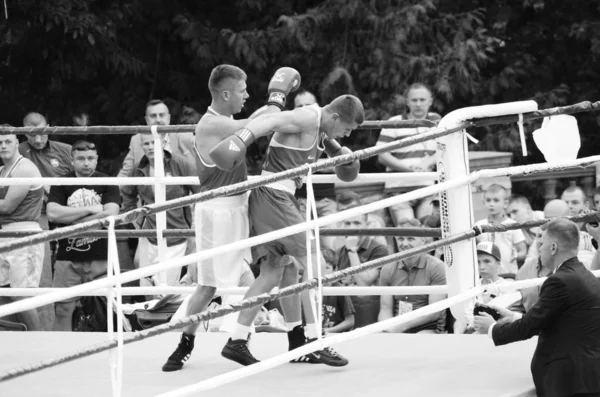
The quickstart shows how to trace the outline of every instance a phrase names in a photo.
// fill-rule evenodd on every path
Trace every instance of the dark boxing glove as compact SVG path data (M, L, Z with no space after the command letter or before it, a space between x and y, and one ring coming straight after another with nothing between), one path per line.
M247 149L255 140L253 133L248 128L243 128L235 132L235 134L226 138L210 150L209 155L212 160L219 169L227 171L230 171L236 168L241 162L245 161L245 156Z
M360 160L354 160L354 161L336 166L334 168L337 177L342 181L346 182L350 182L356 179L360 171ZM326 154L330 157L335 157L352 153L350 149L346 147L341 147L338 142L330 138L326 138L323 142Z
M488 314L497 321L500 319L500 313L496 310L489 306L476 302L474 308L473 313L474 311L474 315L481 315L481 313L486 313Z
M284 67L277 70L271 80L268 87L269 98L267 104L270 105L276 106L283 110L285 108L287 95L291 92L295 91L300 87L301 79L299 72L292 68L288 67Z

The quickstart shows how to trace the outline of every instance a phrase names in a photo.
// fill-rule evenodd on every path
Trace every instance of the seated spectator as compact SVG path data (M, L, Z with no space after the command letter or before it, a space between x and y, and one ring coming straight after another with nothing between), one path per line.
M487 241L495 243L500 249L502 260L502 273L515 273L525 260L527 252L527 248L525 242L525 238L521 230L509 230L504 232L490 233L483 233L477 237L477 242ZM503 186L496 184L492 184L486 190L484 194L484 201L488 214L488 218L480 220L475 223L476 226L497 224L508 225L516 222L509 218L506 213L506 209L508 204L506 190Z
M594 191L593 196L594 207L596 211L600 211L600 186L597 186Z
M155 196L153 186L146 185L134 186L123 186L121 191L123 198L123 211L128 211L137 208L138 198L143 205L153 204ZM185 158L172 152L165 147L163 151L164 155L164 167L165 175L174 177L187 176L197 176L195 166ZM154 175L154 137L149 134L141 134L141 141L144 154L140 162L132 171L131 177L148 177ZM140 238L138 247L139 255L139 266L143 268L159 261L158 242L154 236L150 238ZM167 210L167 229L190 229L192 222L192 214L189 206ZM185 256L187 245L187 237L172 237L166 239L167 246L162 258L167 258L171 259ZM182 197L191 193L197 193L201 190L198 185L166 185L166 199L171 200ZM163 284L174 286L179 284L181 269L177 268L154 276L153 283L158 285ZM156 215L146 216L142 224L141 229L156 229ZM142 280L141 285L149 285L150 281Z
M340 212L352 208L363 205L359 195L352 191L342 191L337 197L337 211ZM382 218L375 214L370 213L366 215L366 228L381 228L385 227L385 223ZM389 244L384 236L377 236L372 238L384 247ZM338 239L335 245L336 249L345 244L343 239Z
M432 215L427 216L422 219L421 222L424 228L437 229L441 229L441 218L439 212L434 211ZM429 254L443 261L444 255L444 247L438 247L433 251L429 252ZM436 237L429 237L424 239L425 243L435 242L441 238Z
M42 185L14 185L12 186L0 186L0 228L6 231L41 231L39 222L43 203L44 190ZM0 254L0 288L38 288L40 282L44 257L44 243L31 245ZM40 172L32 162L19 154L17 136L13 134L0 135L0 158L4 164L0 169L0 178L41 178ZM29 331L40 331L40 322L37 308L18 313L18 321L26 326ZM14 301L24 299L24 296L1 299L5 301ZM1 239L6 242L12 239Z
M587 231L580 231L578 258L589 270L596 250L593 244L592 237ZM544 208L544 217L547 219L570 216L571 213L568 204L562 200L555 199L548 202ZM533 250L527 257L532 259L536 258L538 254L537 250Z
M386 167L386 172L428 172L435 171L437 162L437 149L435 139L414 145L395 149L393 151L380 154L378 158L380 163ZM433 99L432 92L425 84L416 83L407 88L405 96L409 114L391 117L389 121L398 120L428 120L437 122L442 118L439 114L429 112ZM393 223L397 225L398 220L406 217L419 219L432 213L432 207L431 203L438 196L430 196L420 199L395 205L390 208L390 213ZM427 132L430 128L424 127L414 128L382 129L377 146ZM417 188L433 184L433 182L416 182L410 183L403 182L385 182L385 194L394 195L414 190Z
M500 250L496 244L489 242L481 242L476 245L479 276L483 285L495 283L507 282L511 279L505 279L499 275L501 256ZM486 304L497 296L486 294L485 293L481 300Z
M322 327L325 332L332 333L345 332L353 329L355 322L355 311L350 297L346 296L323 296L322 301L323 319L323 323ZM334 263L336 262L335 253L330 250L326 249L322 251L325 260L324 275L330 274L335 270ZM331 285L336 286L343 285L338 282Z
M576 185L571 185L563 191L561 195L561 199L568 205L571 217L577 215L588 210L588 199L587 195L584 190L580 187ZM580 230L585 230L585 225L582 223L578 223Z
M336 270L343 270L351 267L355 267L359 266L363 263L378 259L387 256L388 252L386 246L381 244L371 236L347 236L343 239L344 245L339 248L336 253ZM356 313L355 324L356 328L371 324L377 322L377 314L379 310L379 296L375 295L371 296L366 295L362 296L350 296ZM379 279L380 269L371 269L352 276L344 283L349 286L370 286L377 285ZM367 228L367 215L359 215L354 217L346 219L343 223L342 228ZM352 208L360 206L356 204L346 208Z
M524 222L544 219L544 215L543 211L533 211L528 199L526 197L519 195L512 195L509 199L507 213L515 222ZM532 245L539 227L533 227L531 228L527 228L521 229L524 235L528 251Z
M422 253L384 266L381 271L379 283L382 286L421 286L446 285L445 264L433 256ZM433 294L429 295L382 295L379 316L379 322L440 301L446 298L446 294ZM441 333L445 332L446 316L446 311L444 310L390 328L387 332L406 333ZM400 252L424 245L424 240L420 237L395 237ZM399 220L398 227L421 227L419 220L406 218Z
M48 217L51 222L63 225L71 225L105 217L118 215L121 199L118 186L99 186L83 185L56 185L51 187L47 208ZM107 239L87 237L82 238L72 237L59 240L54 273L53 288L67 288L85 283L106 275L107 271L107 258L108 248ZM98 155L95 145L86 141L77 141L72 147L72 163L75 170L63 176L70 178L109 177L107 175L97 171ZM75 309L77 298L55 303L55 318L53 330L58 331L71 331L73 313Z

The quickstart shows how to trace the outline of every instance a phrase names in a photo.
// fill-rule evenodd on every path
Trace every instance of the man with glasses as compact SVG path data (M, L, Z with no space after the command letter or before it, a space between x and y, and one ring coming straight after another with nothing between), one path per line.
M423 286L446 285L445 265L442 261L428 254L423 253L395 262L386 265L382 268L379 280L380 286ZM447 294L435 294L425 295L381 295L380 305L379 322L393 317L401 315L445 299ZM403 333L441 333L445 331L446 311L440 311L390 328L386 332ZM399 252L422 246L425 242L423 237L408 237L400 236L395 238ZM397 227L421 227L420 221L413 218L400 218Z
M121 201L120 193L117 186L92 185L52 186L48 197L47 211L49 220L54 223L64 225L72 225L106 217L118 215ZM107 269L107 240L102 238L84 237L69 237L58 241L58 246L53 284L53 288L66 288L92 281L97 278L106 275ZM63 176L77 178L104 177L109 176L96 170L98 159L97 149L94 144L86 141L78 141L72 147L72 163L74 171ZM72 317L77 297L64 301L55 303L55 319L53 329L57 331L72 331Z

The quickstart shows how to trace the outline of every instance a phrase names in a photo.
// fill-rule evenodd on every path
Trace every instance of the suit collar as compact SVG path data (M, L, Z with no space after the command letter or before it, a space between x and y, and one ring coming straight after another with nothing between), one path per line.
M581 263L576 256L567 260L558 266L554 272L555 273L559 271L568 268L574 269L573 268L578 265L582 265Z

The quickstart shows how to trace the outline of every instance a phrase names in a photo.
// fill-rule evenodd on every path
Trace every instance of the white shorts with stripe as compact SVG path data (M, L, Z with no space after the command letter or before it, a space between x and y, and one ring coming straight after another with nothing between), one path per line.
M248 193L235 196L223 197L204 202L196 203L195 208L196 247L198 252L237 242L249 238L248 201ZM252 262L250 248L231 250L224 254L204 260L198 263L198 284L211 287L222 288L234 287L239 286L243 268Z

